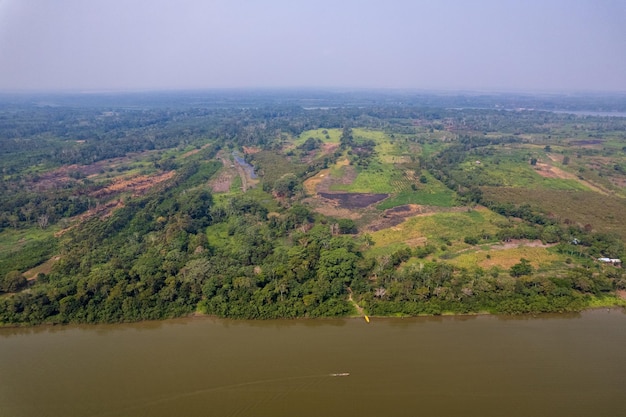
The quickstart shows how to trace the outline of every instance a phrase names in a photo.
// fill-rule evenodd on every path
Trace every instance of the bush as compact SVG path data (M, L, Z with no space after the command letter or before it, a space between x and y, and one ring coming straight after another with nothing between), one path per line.
M9 271L5 276L0 283L0 290L4 292L14 292L18 291L23 288L27 285L27 281L23 275L18 271Z
M510 275L513 277L518 277L526 275L531 275L533 271L532 266L528 260L524 258L521 258L519 263L514 265L510 269Z

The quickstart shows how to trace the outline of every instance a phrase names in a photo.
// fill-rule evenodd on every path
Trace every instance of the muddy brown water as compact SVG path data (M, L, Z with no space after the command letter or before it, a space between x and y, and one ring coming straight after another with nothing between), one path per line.
M27 329L0 329L0 417L172 416L522 416L580 417L626 416L626 315L618 310L598 310L574 315L506 319L486 316L401 319L373 319L369 325L363 319L271 321L235 321L199 318L121 325L46 327Z

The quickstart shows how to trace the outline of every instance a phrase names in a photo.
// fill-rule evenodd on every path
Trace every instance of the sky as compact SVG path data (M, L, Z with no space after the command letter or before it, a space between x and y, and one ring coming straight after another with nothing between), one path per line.
M409 89L436 91L569 92L626 92L626 0L211 0L0 0L0 92L29 91L128 91L227 88L280 88Z

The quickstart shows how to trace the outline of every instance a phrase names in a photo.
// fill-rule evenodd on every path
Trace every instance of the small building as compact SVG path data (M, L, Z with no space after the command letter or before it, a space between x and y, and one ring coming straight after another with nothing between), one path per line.
M620 259L612 258L602 257L597 259L600 262L604 263L611 264L614 266L621 266L622 261Z

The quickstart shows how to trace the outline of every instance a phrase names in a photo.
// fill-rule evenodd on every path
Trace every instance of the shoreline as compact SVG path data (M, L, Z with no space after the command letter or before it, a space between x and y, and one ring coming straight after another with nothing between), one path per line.
M543 316L550 316L555 317L604 310L621 310L626 315L626 300L620 299L624 301L624 305L606 305L590 306L579 311L557 312L524 313L520 314L497 314L486 312L454 313L431 314L409 315L391 315L385 316L365 314L361 315L355 314L346 316L330 317L305 317L283 318L259 319L246 319L223 317L206 314L196 311L187 315L176 317L171 317L158 320L147 320L112 322L82 323L78 322L64 323L15 324L6 324L0 323L0 330L5 329L28 329L62 327L71 326L108 326L123 325L145 323L164 323L171 320L192 319L203 319L226 320L237 322L256 322L279 321L293 322L294 321L314 321L321 322L330 320L353 319L364 320L365 316L372 320L391 319L446 318L462 318L489 317L509 319L540 318Z

